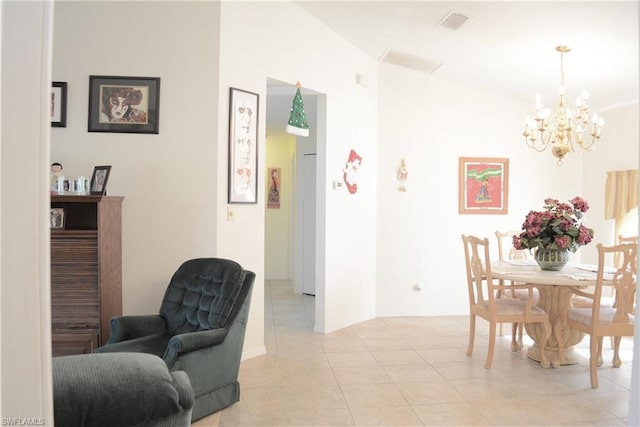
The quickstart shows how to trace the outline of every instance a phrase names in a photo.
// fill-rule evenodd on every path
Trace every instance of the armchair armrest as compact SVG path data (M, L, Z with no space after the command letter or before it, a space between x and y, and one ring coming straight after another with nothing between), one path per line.
M149 335L165 332L166 326L165 320L161 315L154 315L121 316L112 318L110 325L111 329L111 333L107 344L109 344Z
M168 366L171 366L177 357L182 354L217 345L223 342L228 332L228 328L218 328L216 329L181 334L173 336L170 340L167 346L167 349L163 358Z

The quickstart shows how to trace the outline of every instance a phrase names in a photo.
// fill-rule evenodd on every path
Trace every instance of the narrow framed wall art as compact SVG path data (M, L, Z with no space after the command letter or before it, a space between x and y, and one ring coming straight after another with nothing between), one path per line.
M257 174L258 162L257 153L258 134L259 94L231 87L229 95L229 162L228 203L257 203Z

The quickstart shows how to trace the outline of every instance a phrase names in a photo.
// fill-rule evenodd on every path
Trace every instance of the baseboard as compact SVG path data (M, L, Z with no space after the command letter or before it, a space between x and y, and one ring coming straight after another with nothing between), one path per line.
M247 360L256 357L263 355L267 353L266 348L265 346L262 346L250 349L243 351L241 359L241 361Z

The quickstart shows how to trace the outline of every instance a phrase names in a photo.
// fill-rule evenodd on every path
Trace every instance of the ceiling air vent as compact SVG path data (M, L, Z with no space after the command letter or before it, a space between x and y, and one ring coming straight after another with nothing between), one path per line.
M466 21L469 17L463 14L454 12L455 11L450 11L437 23L442 27L453 30L459 29Z
M436 70L443 64L440 62L414 55L391 49L387 49L380 61L402 66L429 74L433 73Z

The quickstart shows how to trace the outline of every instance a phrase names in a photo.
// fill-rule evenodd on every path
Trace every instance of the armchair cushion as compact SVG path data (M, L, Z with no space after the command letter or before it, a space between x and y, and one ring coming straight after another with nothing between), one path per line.
M74 427L153 426L185 426L189 424L194 404L194 393L187 375L182 371L169 372L162 359L152 355L140 353L116 353L114 354L95 354L55 357L52 361L54 406L54 420L56 426Z
M187 261L175 272L167 289L160 310L160 315L166 319L168 332L174 335L183 333L224 327L228 317L236 302L246 274L242 267L233 261L220 259L213 263L208 259L201 258Z

